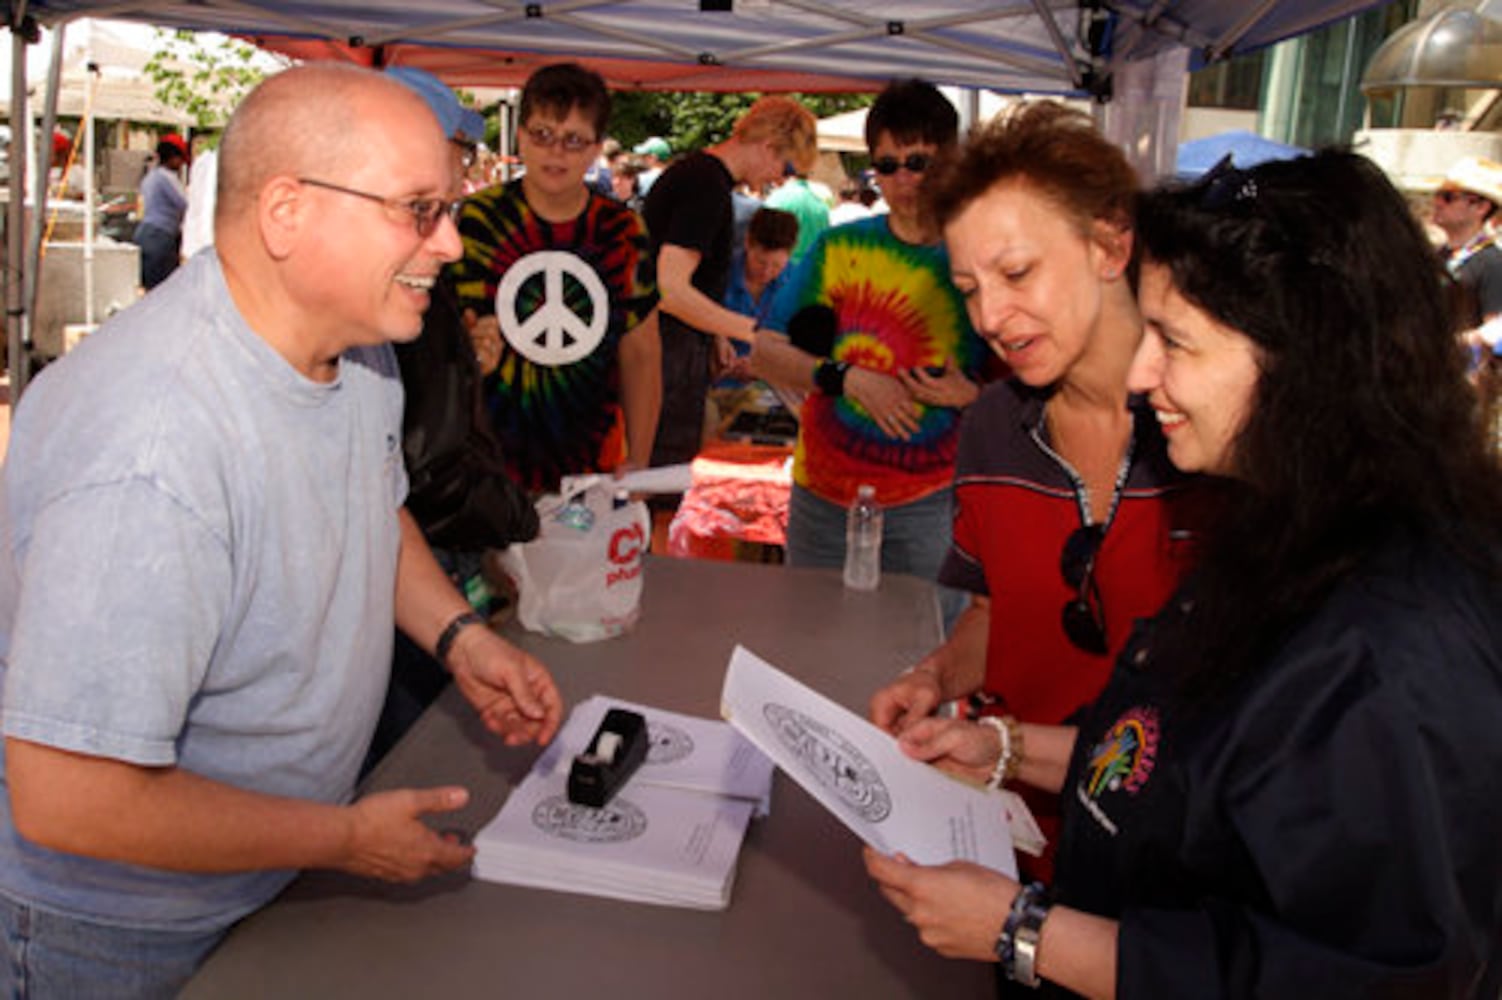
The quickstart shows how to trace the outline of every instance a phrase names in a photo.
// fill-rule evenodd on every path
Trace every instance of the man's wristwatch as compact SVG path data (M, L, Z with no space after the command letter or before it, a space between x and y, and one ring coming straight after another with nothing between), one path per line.
M846 374L850 366L850 362L838 362L831 360L824 360L816 368L814 374L814 380L819 391L828 396L837 397L843 395Z
M1007 978L1025 987L1036 988L1042 983L1037 974L1037 955L1041 934L1041 928L1051 909L1046 890L1041 883L1034 882L1022 888L1015 899L995 946L995 952Z
M468 610L459 614L449 622L440 634L435 644L434 657L442 667L448 668L448 656L459 633L466 627L473 625L485 626L486 620L474 610Z

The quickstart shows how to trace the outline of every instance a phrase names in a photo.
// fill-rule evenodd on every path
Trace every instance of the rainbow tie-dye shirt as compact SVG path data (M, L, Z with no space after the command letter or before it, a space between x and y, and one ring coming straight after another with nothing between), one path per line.
M773 304L765 326L785 333L790 319L806 306L822 303L834 309L838 325L831 358L887 374L915 367L950 365L976 378L984 361L986 348L969 323L963 300L950 281L948 256L941 245L910 245L896 238L883 214L827 230L792 271ZM794 466L794 482L827 501L846 506L862 482L874 485L879 503L890 505L913 502L951 484L962 412L953 408L921 405L919 429L907 442L887 435L849 396L833 398L814 391L804 402Z
M478 316L497 315L503 348L498 368L483 380L483 401L513 477L530 491L555 490L562 475L611 470L624 456L618 352L621 338L642 323L658 302L645 224L637 213L615 201L592 192L583 213L561 224L544 220L527 204L519 180L474 194L466 202L459 226L465 255L449 269L461 308L473 308Z

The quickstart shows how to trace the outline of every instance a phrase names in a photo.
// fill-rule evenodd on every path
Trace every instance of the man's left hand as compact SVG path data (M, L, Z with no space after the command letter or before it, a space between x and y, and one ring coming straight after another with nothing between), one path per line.
M561 723L563 711L562 699L550 674L538 660L505 640L486 627L469 627L459 633L450 653L449 663L456 685L476 709L489 730L503 738L507 745L516 746L531 742L546 745L556 733Z

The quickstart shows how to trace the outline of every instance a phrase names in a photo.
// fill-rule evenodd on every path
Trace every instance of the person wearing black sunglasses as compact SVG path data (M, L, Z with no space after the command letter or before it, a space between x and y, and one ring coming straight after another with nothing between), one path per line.
M1502 164L1478 157L1465 157L1454 164L1432 197L1431 220L1446 236L1440 254L1447 271L1462 292L1461 325L1464 330L1474 330L1487 321L1502 317L1502 248L1498 247L1491 225L1502 199Z
M926 192L949 246L952 274L980 334L1011 367L1012 378L990 386L967 415L956 468L954 545L939 579L974 595L948 640L872 699L872 719L895 734L932 713L945 701L975 696L985 715L1009 715L1026 722L1061 723L1098 694L1135 619L1155 613L1188 565L1193 498L1167 460L1161 433L1142 400L1130 401L1125 375L1142 330L1127 272L1132 245L1131 213L1137 178L1122 153L1096 130L1087 117L1050 101L1023 106L975 131L955 159L935 167ZM1059 805L1049 796L1029 792L1029 801L1050 840L1058 825ZM1048 857L1024 860L1031 870L1047 873Z
M1456 325L1472 354L1473 376L1483 397L1483 405L1496 427L1499 390L1502 386L1502 248L1498 245L1494 227L1502 200L1502 163L1475 156L1462 158L1451 167L1432 200L1430 220L1446 235L1440 251L1455 299ZM1502 428L1497 428L1497 441L1502 445Z
M844 562L846 510L861 484L872 484L885 511L881 568L934 579L949 543L952 514L951 483L962 412L976 397L985 351L948 276L948 259L937 228L921 207L919 191L930 163L957 143L958 115L943 94L926 81L908 80L889 84L867 113L866 142L876 163L898 162L899 168L882 181L890 212L826 230L791 268L753 350L752 371L773 383L804 393L787 535L787 562L794 566L839 566ZM948 591L943 596L946 624L957 615L964 595Z
M1502 991L1502 813L1496 781L1502 765L1502 472L1487 450L1431 250L1405 201L1375 164L1352 152L1331 151L1241 171L1227 166L1196 186L1151 192L1137 212L1145 335L1128 376L1166 431L1174 464L1221 481L1227 503L1208 534L1199 563L1170 602L1130 640L1100 698L1069 727L1022 726L1007 739L933 719L904 735L906 750L976 779L992 771L998 744L1022 780L1065 792L1065 829L1053 885L1027 885L970 864L928 868L868 853L872 873L927 940L951 956L997 960L1008 977L1051 996L1142 997L1496 998Z

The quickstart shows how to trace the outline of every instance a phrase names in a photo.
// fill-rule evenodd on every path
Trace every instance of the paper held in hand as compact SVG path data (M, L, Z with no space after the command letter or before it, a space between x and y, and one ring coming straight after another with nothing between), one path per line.
M722 693L722 713L729 722L862 840L884 854L902 853L919 864L940 864L953 860L969 860L1016 878L1015 858L1004 798L953 778L931 766L904 756L890 735L780 671L740 646L732 654Z

